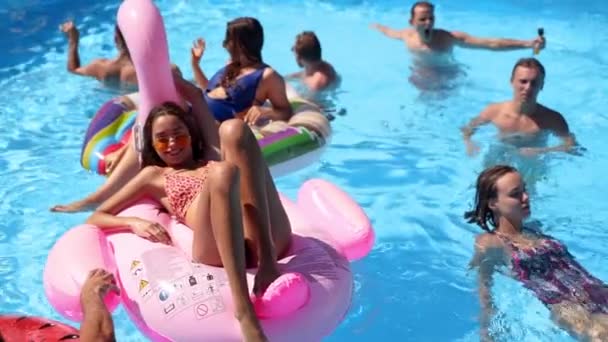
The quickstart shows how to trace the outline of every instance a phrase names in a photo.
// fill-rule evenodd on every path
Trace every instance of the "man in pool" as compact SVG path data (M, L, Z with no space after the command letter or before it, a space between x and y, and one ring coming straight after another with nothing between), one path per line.
M401 40L404 42L408 49L414 53L417 57L430 58L431 55L451 53L455 45L467 48L477 48L495 50L509 50L529 48L533 48L535 52L544 48L545 40L541 33L537 38L530 40L521 40L474 37L464 32L443 30L434 27L435 18L434 13L434 6L431 2L421 1L415 3L410 10L411 16L409 20L410 28L400 29L393 29L383 25L377 24L372 24L372 27L378 30L388 37Z
M114 41L119 55L113 59L99 58L101 59L95 59L88 65L81 65L78 51L79 39L79 32L75 25L72 21L67 21L60 26L60 30L66 34L68 38L68 58L67 69L72 73L84 76L94 77L101 81L111 81L133 85L137 85L136 73L135 68L131 60L129 52L123 36L117 25L115 29Z
M469 156L474 154L480 149L472 142L471 137L479 126L491 123L498 129L500 139L517 147L522 155L529 156L556 151L570 152L575 145L575 140L569 129L567 122L561 114L537 102L537 97L544 84L545 70L542 64L536 58L522 58L517 61L512 71L511 80L513 91L513 100L490 104L475 118L470 121L462 130L464 140ZM552 133L561 139L561 144L550 147L546 146L547 136L545 132Z
M290 79L299 79L312 91L320 91L328 88L334 86L337 82L338 77L336 72L331 64L322 59L321 51L321 45L315 33L311 31L304 31L296 36L294 45L292 48L298 65L305 70L286 76Z

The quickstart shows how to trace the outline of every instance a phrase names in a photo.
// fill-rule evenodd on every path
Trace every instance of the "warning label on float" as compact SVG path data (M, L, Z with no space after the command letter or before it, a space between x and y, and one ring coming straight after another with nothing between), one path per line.
M165 318L169 319L185 310L189 310L199 320L226 311L226 306L220 289L228 286L227 279L222 269L215 270L203 265L191 263L182 252L171 248L159 248L161 249L149 250L142 254L142 265L135 265L134 268L142 267L145 271L146 279L139 279L139 285L140 293L146 302L151 299L158 305L159 310Z

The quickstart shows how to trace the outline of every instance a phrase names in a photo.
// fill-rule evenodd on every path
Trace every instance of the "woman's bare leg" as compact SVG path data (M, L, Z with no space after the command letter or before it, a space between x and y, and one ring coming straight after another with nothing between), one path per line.
M241 203L243 212L245 239L253 242L259 266L253 291L257 294L262 293L279 275L276 250L283 252L289 245L291 237L291 229L284 210L278 200L278 195L270 177L269 172L256 139L247 125L242 120L234 119L223 122L220 128L220 139L222 158L227 161L233 163L239 168L240 178ZM274 220L271 220L269 208L272 204Z
M83 199L71 203L66 205L56 205L51 208L51 211L60 212L76 212L94 208L110 197L133 178L140 171L138 156L133 144L133 136L131 138L124 154L124 155L101 187L94 192Z
M249 297L246 275L245 244L239 193L239 170L235 165L228 162L219 162L211 165L203 191L197 197L188 210L186 221L194 229L193 250L193 257L196 262L215 265L220 261L226 271L235 305L235 316L239 320L245 341L262 341L266 340Z

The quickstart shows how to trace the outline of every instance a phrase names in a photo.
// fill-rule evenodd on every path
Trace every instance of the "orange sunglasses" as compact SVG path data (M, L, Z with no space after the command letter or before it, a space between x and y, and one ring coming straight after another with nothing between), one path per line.
M189 146L191 142L191 138L189 134L183 133L178 135L166 137L155 138L153 141L153 145L155 150L163 152L168 151L172 139L176 148L185 148Z

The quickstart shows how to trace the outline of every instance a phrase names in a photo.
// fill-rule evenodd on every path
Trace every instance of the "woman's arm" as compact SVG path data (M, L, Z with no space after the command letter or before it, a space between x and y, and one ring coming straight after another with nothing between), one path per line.
M293 111L287 96L285 82L282 76L270 68L270 71L265 71L262 81L264 83L266 97L272 105L272 111L263 114L263 117L266 117L275 120L289 121L293 114Z
M117 216L118 213L146 195L152 196L156 197L153 184L159 176L161 171L155 167L146 167L122 188L101 204L93 214L87 219L86 223L94 225L103 230L106 230L119 227L124 227L131 230L139 236L151 240L155 242L170 243L170 237L161 225L141 219L137 217L131 217Z
M207 88L209 81L200 66L200 61L204 53L206 47L206 43L204 39L199 38L193 43L193 47L191 49L191 65L193 72L196 84L203 90Z
M191 104L192 108L192 112L203 135L204 140L208 144L209 148L208 154L210 159L219 160L220 154L220 147L218 126L215 120L211 114L207 105L203 98L200 90L193 84L174 74L175 85L178 92L183 98Z
M491 290L493 283L493 269L489 267L486 263L482 263L479 268L478 275L478 294L480 305L480 341L493 341L489 331L490 324L495 313L495 308L492 299Z
M482 235L476 239L475 248L475 254L469 266L478 268L478 275L477 279L478 285L478 295L480 306L480 341L494 341L489 330L490 324L494 316L496 310L493 302L491 290L493 283L493 274L500 257L502 250L499 246L493 245L487 235Z

